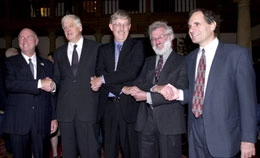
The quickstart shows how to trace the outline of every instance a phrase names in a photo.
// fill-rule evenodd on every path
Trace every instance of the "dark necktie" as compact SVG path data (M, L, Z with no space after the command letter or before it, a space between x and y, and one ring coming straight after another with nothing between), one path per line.
M195 117L197 118L201 116L203 111L204 94L205 80L206 63L205 52L205 51L206 50L202 49L202 54L200 59L199 62L197 69L197 75L195 83L195 87L194 91L193 98L192 110Z
M122 46L121 44L117 44L115 54L115 67L114 71L116 71L119 57Z
M78 63L78 54L76 49L77 45L75 44L74 46L72 58L72 69L74 76L76 76Z
M31 72L34 78L34 67L32 61L32 59L31 58L27 59L29 60L29 64Z
M155 68L155 72L154 83L157 84L159 79L159 78L163 63L163 56L161 55L160 54L159 58L156 69Z

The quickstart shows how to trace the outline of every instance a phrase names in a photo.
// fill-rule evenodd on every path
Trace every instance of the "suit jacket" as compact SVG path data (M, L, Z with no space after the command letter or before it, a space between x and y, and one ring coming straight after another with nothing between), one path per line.
M32 122L36 122L37 130L42 133L49 134L50 130L51 120L56 119L56 111L55 96L50 93L37 88L38 79L43 79L47 77L53 78L53 66L51 62L45 59L41 58L37 56L37 79L35 80L32 75L29 65L21 54L7 58L5 64L5 70L6 84L8 95L7 104L5 110L3 131L7 133L18 134L24 134L28 133L31 128Z
M5 89L6 91L5 87L4 76L3 71L1 66L0 68L0 110L4 110L4 109L6 102L6 92Z
M98 115L97 120L99 121L103 115L105 110L109 92L111 92L117 96L120 96L120 101L121 111L124 117L127 122L136 122L136 116L138 108L138 105L132 97L127 95L121 94L121 89L125 86L132 86L134 81L139 74L141 70L143 63L144 59L144 55L143 46L141 42L130 38L128 38L124 43L121 51L119 57L116 71L114 71L115 65L115 51L114 42L113 42L100 46L98 53L97 63L96 70L96 76L100 76L103 75L105 80L105 84L103 84L101 88L100 101L98 109Z
M255 77L249 50L243 47L236 45L219 42L214 59L213 60L208 79L203 107L203 119L205 131L206 142L210 153L215 157L229 157L233 156L239 152L241 141L256 143L256 102ZM189 105L188 109L189 113L189 124L192 124L195 119L192 113L192 97L194 88L196 61L197 55L200 50L196 49L187 56L187 70L189 85L189 89L184 91L184 96Z
M92 122L92 123L96 121L96 117L98 100L98 93L92 92L90 85L90 78L95 75L95 67L97 50L99 46L97 42L86 39L84 39L82 49L80 60L79 62L76 76L74 77L68 58L67 53L68 44L63 45L54 52L54 80L56 84L57 88L58 97L57 104L57 117L59 121L72 121L76 115L80 121L85 121Z
M153 112L155 117L155 121L158 129L160 133L166 135L181 134L186 132L186 126L184 112L184 106L180 102L176 101L167 101L158 93L151 93L152 101L152 105L154 108ZM158 85L164 85L169 83L179 88L183 88L187 87L186 71L185 66L185 57L180 55L173 51L172 51L165 63L159 77ZM154 79L156 63L156 56L152 56L147 58L141 73L137 81L137 86L141 89L145 91L149 92L154 85L153 83ZM146 123L148 117L147 112L149 107L146 102L142 102L139 108L136 129L138 131L142 131L144 126Z

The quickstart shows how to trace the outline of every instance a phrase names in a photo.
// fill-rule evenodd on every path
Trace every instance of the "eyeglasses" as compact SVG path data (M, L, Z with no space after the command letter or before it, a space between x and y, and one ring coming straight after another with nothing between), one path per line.
M121 27L119 28L123 27L127 27L131 25L128 23L123 24L121 23L113 23L115 24L111 24L117 27Z
M163 35L159 35L158 37L151 37L150 41L151 40L152 42L156 42L155 41L164 39L164 37L165 37L169 34L161 34Z

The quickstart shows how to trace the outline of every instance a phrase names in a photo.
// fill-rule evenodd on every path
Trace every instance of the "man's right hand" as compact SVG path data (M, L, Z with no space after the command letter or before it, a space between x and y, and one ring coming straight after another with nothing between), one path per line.
M162 95L163 95L165 99L170 101L175 100L179 98L179 90L177 88L170 84L168 84L162 87L160 87L160 90L158 92Z

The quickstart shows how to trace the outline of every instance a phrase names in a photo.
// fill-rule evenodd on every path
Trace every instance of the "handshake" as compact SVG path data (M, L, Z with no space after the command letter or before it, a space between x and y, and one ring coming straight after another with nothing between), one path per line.
M166 100L170 101L174 100L179 99L180 93L179 95L179 90L177 88L170 84L165 84L167 85L157 85L152 88L153 93L154 92L157 92L161 94Z
M166 100L170 101L174 100L179 99L179 90L177 88L170 84L165 84L167 85L156 85L151 88L151 92L160 93ZM135 86L125 86L122 88L122 92L126 95L130 95L133 96L136 100L137 101L142 101L147 100L146 92L142 90Z
M51 92L51 91L55 90L56 86L55 83L51 78L47 77L45 79L41 79L41 89L47 92Z

